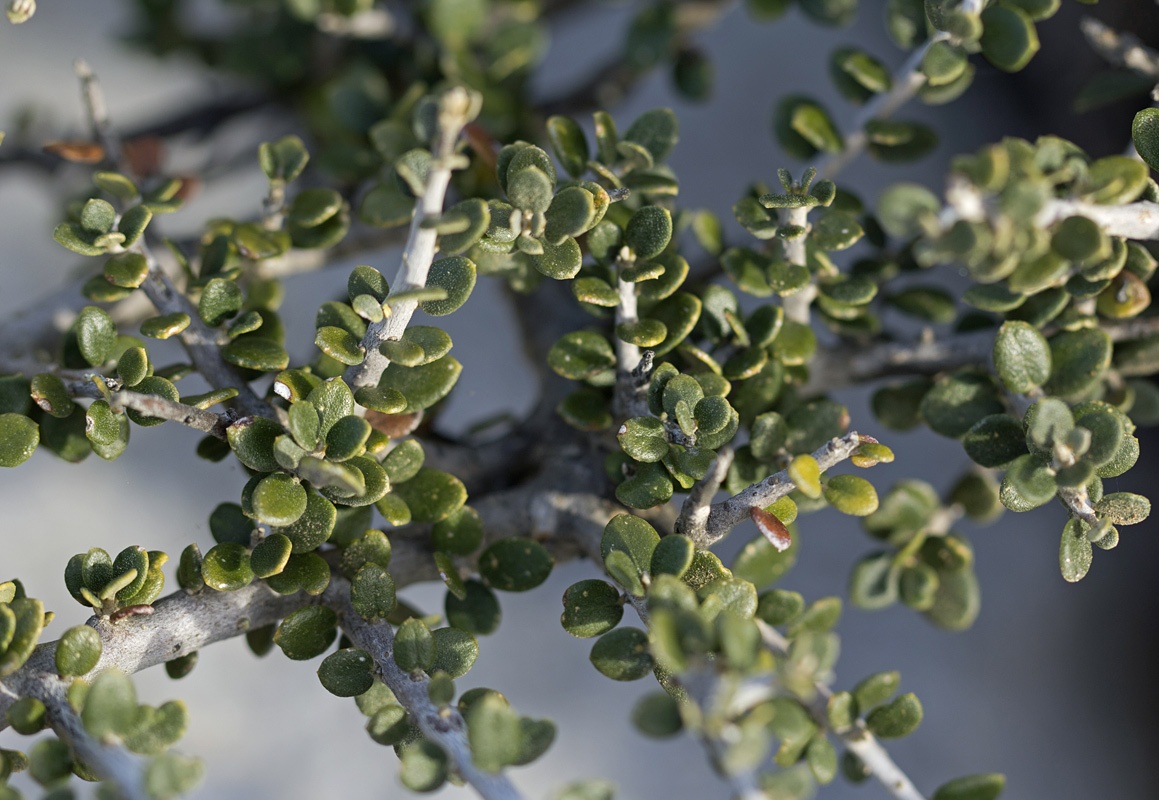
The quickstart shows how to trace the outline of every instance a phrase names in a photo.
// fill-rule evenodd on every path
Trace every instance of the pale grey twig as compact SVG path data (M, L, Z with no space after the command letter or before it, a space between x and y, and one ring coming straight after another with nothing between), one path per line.
M464 718L455 706L438 707L429 699L429 679L425 673L408 673L398 666L393 656L394 627L385 621L368 621L359 616L350 603L349 586L343 579L333 578L325 594L328 603L338 614L340 626L354 645L368 653L375 663L377 673L427 739L440 747L448 756L456 772L485 800L521 800L522 795L503 773L492 774L479 769L473 761Z
M180 335L180 340L196 369L214 389L234 387L239 393L235 400L241 413L271 417L275 415L270 406L258 398L235 369L221 357L219 335L206 326L186 296L176 289L153 255L143 235L131 249L144 257L148 265L148 273L141 287L155 307L163 314L179 312L187 314L192 322ZM94 134L106 149L106 159L115 164L120 151L115 129L109 119L103 93L98 80L86 63L78 60L74 66L82 84L84 105Z
M674 526L674 531L689 536L698 547L705 548L712 542L705 542L705 530L711 508L711 501L726 478L734 457L732 445L725 445L718 452L704 477L696 482L682 505L681 512Z
M756 507L764 508L797 488L786 469L772 475L724 501L712 505L706 524L704 541L710 544L724 537L733 527L749 517L750 509ZM841 437L834 438L811 454L823 472L856 453L861 443L861 437L852 431Z
M783 298L782 302L786 319L808 326L810 319L810 307L817 294L816 284L811 278L809 284L798 292ZM784 257L789 263L801 266L806 266L806 236L803 234L791 239L784 240L782 245ZM780 209L781 225L798 227L807 231L809 224L808 219L809 207Z
M1159 51L1146 47L1137 36L1129 32L1119 32L1094 17L1084 17L1080 22L1080 29L1090 45L1103 59L1113 66L1130 69L1159 81Z
M151 800L144 784L145 773L148 765L147 759L132 753L121 745L104 743L95 738L88 732L79 716L69 702L65 692L57 690L38 698L45 704L47 717L50 725L62 741L69 745L77 758L96 775L114 787L120 800Z
M113 393L111 406L116 409L132 409L147 416L172 421L209 434L223 441L227 439L226 430L230 423L230 418L224 414L220 414L156 395L144 394L128 390Z
M464 87L454 87L443 94L440 99L436 134L430 170L423 194L416 205L400 267L389 293L394 295L424 287L437 249L437 231L423 224L442 213L445 196L456 161L456 146L462 129L477 112L477 99ZM369 324L361 345L365 355L361 363L348 367L344 375L345 382L353 389L376 385L390 361L379 349L384 342L400 338L418 306L415 300L405 300L392 306L389 314L382 321Z
M867 769L895 800L926 800L906 774L892 759L889 754L859 718L853 725L846 729L833 731L843 744L861 760ZM756 622L765 645L776 654L784 656L789 652L789 643L777 630L757 617ZM817 696L809 705L810 711L819 725L829 728L826 710L828 701L833 693L825 683L817 682L816 686Z

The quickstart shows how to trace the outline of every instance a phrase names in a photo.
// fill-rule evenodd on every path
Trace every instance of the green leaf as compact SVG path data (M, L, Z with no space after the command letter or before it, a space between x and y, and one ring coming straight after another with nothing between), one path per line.
M590 378L615 366L616 361L614 352L606 338L592 331L573 331L566 334L552 346L547 356L549 366L559 375L574 380Z
M654 692L640 697L632 711L632 721L636 728L646 735L657 738L662 738L675 735L682 729L683 723L677 701L665 692Z
M378 270L366 265L359 265L354 268L348 278L347 285L349 299L353 302L355 298L361 295L369 295L380 303L385 301L389 293L389 287L386 280Z
M1056 225L1051 231L1051 247L1053 252L1070 261L1083 262L1104 258L1111 253L1109 240L1097 223L1087 217L1079 216L1071 216Z
M585 580L570 586L565 592L563 598L564 611L561 617L561 624L568 633L579 638L588 638L602 635L616 627L623 615L623 605L619 591L608 583L598 580Z
M276 531L290 540L294 553L308 553L330 538L330 532L334 530L334 524L337 518L337 512L331 502L317 493L306 491L306 509L292 524Z
M638 517L627 514L617 514L606 524L601 541L601 557L606 560L609 554L614 551L622 551L630 557L638 572L646 572L650 571L653 554L660 541L659 535L649 523Z
M671 215L667 209L657 206L644 206L633 214L624 229L624 242L639 259L650 259L659 255L667 247L673 232Z
M632 123L624 134L623 139L636 143L644 147L650 154L654 163L658 164L664 161L679 140L679 128L676 116L672 110L667 108L660 108L644 112Z
M6 650L0 654L0 679L18 670L32 654L45 623L45 613L42 602L36 599L24 597L16 597L8 602L7 609L11 615L4 615L9 621L4 626L11 631L4 636L9 639Z
M355 648L346 648L327 656L322 662L317 672L320 681L326 690L339 697L354 697L363 694L373 686L374 662L366 652Z
M857 242L864 234L862 226L852 214L836 209L829 209L824 212L814 224L810 235L819 248L832 251L847 249Z
M279 466L273 454L274 443L277 437L283 434L283 429L277 423L263 417L248 417L240 420L227 428L227 437L231 448L244 465L258 472L272 472L278 470Z
M426 286L443 289L447 292L445 299L424 301L420 304L423 311L433 316L443 316L451 313L461 307L468 300L476 281L476 267L474 262L461 255L437 260L430 268Z
M1010 391L1023 394L1045 383L1051 372L1051 349L1046 340L1038 330L1024 322L1005 322L996 335L993 351L995 367L1000 378Z
M774 114L774 132L782 149L792 157L803 160L811 159L818 151L836 153L843 149L844 143L825 109L805 95L788 95L779 102Z
M484 550L479 559L479 571L484 580L496 589L514 592L527 591L543 583L551 572L553 560L547 549L533 540L520 537L500 539Z
M867 677L861 681L853 688L852 693L858 709L868 711L883 703L895 694L900 684L900 673L896 671L876 673Z
M409 618L400 625L395 636L393 655L395 661L402 670L413 673L430 668L434 662L436 653L436 645L430 629L422 620Z
M392 548L389 540L380 530L366 530L362 536L349 542L343 551L341 566L342 572L348 577L353 578L363 565L370 563L374 563L385 569L389 567L392 552Z
M616 487L616 496L619 501L630 508L641 509L651 508L667 502L671 498L673 490L672 482L666 469L660 463L637 464L634 475Z
M979 613L981 605L981 594L977 578L972 569L967 568L949 572L939 572L939 585L933 605L923 614L941 628L953 631L965 630L971 626Z
M1082 396L1097 386L1110 366L1113 347L1109 335L1100 329L1087 329L1064 331L1050 338L1051 362L1051 373L1045 388L1051 394L1066 398L1074 398Z
M463 583L467 594L463 600L448 592L445 599L445 610L448 623L454 627L476 635L487 635L493 633L498 627L501 617L500 609L496 596L487 586L476 580L469 579Z
M329 461L340 462L362 455L366 452L367 442L372 432L370 424L364 419L356 415L347 415L336 421L330 428L326 436L326 457Z
M293 660L307 660L313 658L327 650L336 637L337 616L333 610L324 606L307 606L293 612L283 620L274 636L274 643L278 645L287 657Z
M305 591L308 595L317 596L325 590L329 583L330 569L326 561L313 552L298 554L292 554L281 572L266 579L267 585L274 591L280 594L292 594L298 591Z
M395 414L402 413L406 408L408 403L406 397L397 389L386 387L360 387L355 394L356 401L364 407L385 414Z
M443 671L452 679L457 679L467 674L477 659L478 653L478 643L469 632L452 627L445 627L432 631L436 647L436 657L434 663L426 670L431 676Z
M578 243L574 238L567 237L557 246L547 241L542 242L542 253L532 255L531 260L536 269L543 275L558 280L564 280L573 278L578 274L582 264L582 252Z
M281 472L271 474L261 479L253 491L251 499L253 511L257 519L273 526L287 526L292 524L304 513L307 503L307 493L305 488L291 476Z
M866 724L872 733L881 738L900 738L913 732L921 722L923 714L921 703L913 692L901 696L889 703L875 709L866 716Z
M139 713L135 689L131 680L128 676L116 669L109 669L100 673L95 679L86 694L81 718L88 733L99 740L109 740L127 735L137 723Z
M107 234L112 228L116 219L116 212L113 206L106 201L99 199L90 199L84 205L80 213L80 223L85 232L94 235Z
M590 660L597 670L613 680L622 681L636 680L651 673L654 663L649 650L648 637L646 633L636 628L627 627L614 630L602 636L594 645L590 654Z
M1006 4L989 6L981 14L983 29L980 44L983 55L998 68L1010 72L1018 71L1027 65L1039 48L1039 42L1033 21L1022 9Z
M418 522L435 523L447 518L461 509L467 498L466 488L457 477L441 471L425 467L418 470L413 478L395 486L393 490L407 505L411 511L413 519Z
M913 286L888 297L888 303L908 315L934 323L945 323L953 321L956 315L956 305L953 296L944 290L932 287Z
M858 516L867 516L878 509L878 497L872 484L860 477L849 475L840 475L829 479L823 490L824 497L832 506L843 513Z
M889 90L892 83L890 72L882 62L866 53L852 48L838 48L832 52L829 63L829 74L839 93L848 100L858 104L863 103L875 94Z
M649 571L654 576L664 574L672 575L678 578L683 576L691 566L695 552L695 546L689 537L676 534L672 534L661 539L652 552Z
M1110 519L1115 523L1121 525L1132 525L1144 521L1149 515L1151 507L1150 502L1146 497L1128 492L1116 492L1104 496L1095 505L1095 510L1099 515Z
M184 312L175 312L170 314L148 318L141 323L140 332L146 337L158 339L167 339L184 331L191 323L191 317Z
M989 377L972 371L964 371L941 378L924 397L920 406L920 415L935 433L953 438L963 437L977 421L988 415L1002 413L1004 409L996 386Z
M586 170L586 165L589 158L589 150L585 135L579 125L570 118L556 115L549 118L545 124L550 144L556 157L573 178L579 178Z
M235 316L242 306L243 300L241 289L235 281L218 278L213 278L206 285L198 304L199 315L206 324L212 327L220 326L226 319Z
M893 553L887 551L872 554L863 558L855 565L850 577L849 590L850 602L860 608L868 610L878 610L889 606L897 601L900 570L893 562Z
M892 236L899 238L908 238L923 233L923 221L934 218L941 209L941 203L937 196L921 185L914 183L896 183L883 191L878 200L877 215L882 227Z
M995 773L966 776L949 781L938 788L931 797L931 800L996 800L1001 794L1005 787L1006 779L1004 775Z
M245 546L234 542L216 544L207 552L201 561L201 575L205 584L219 591L235 591L249 585L255 577L250 564L250 555Z
M447 395L453 387L462 369L462 365L453 356L447 355L428 364L411 368L392 364L384 371L379 383L379 389L394 389L402 393L409 402L404 413L410 413L430 407Z
M396 591L394 581L381 565L371 562L362 565L351 582L351 604L360 616L368 620L385 619L392 614L396 606Z
M1137 113L1132 123L1132 137L1135 148L1144 161L1153 169L1159 169L1159 109L1147 108Z
M341 328L332 326L324 326L316 330L315 345L327 355L345 365L356 365L361 363L365 357L365 353L358 338Z
M1092 562L1092 546L1086 534L1086 525L1077 519L1071 519L1064 526L1060 543L1059 556L1060 569L1064 580L1074 583L1080 580L1087 574Z
M400 746L400 763L399 778L405 787L417 792L429 792L438 789L446 780L448 773L447 755L440 747L424 739Z
M115 286L131 289L139 287L144 281L148 273L148 265L145 257L137 253L126 252L112 256L105 264L103 274L106 281Z
M467 505L436 523L432 528L432 542L437 550L453 555L464 556L470 555L482 544L484 537L483 523L477 512Z
M647 416L630 418L621 427L616 435L623 451L637 461L649 463L658 462L668 455L668 442L663 423L654 417Z
M472 759L479 769L488 773L497 773L504 767L514 763L518 757L522 741L522 731L519 717L501 697L490 693L482 698L468 709L466 716Z
M550 244L557 246L563 243L566 238L578 236L588 230L598 218L594 194L584 188L572 185L563 189L556 194L546 214L546 226L544 236Z
M287 211L288 220L293 224L305 227L314 227L321 224L335 215L342 208L343 200L341 194L332 189L321 187L315 187L303 191L297 194L289 204Z
M748 543L737 556L732 565L732 570L737 577L750 582L758 587L764 587L777 581L795 565L798 551L791 543L787 549L778 549L778 545L773 544L768 536L764 535Z
M416 476L423 465L425 456L421 443L414 439L408 439L393 448L384 460L382 464L388 475L392 484L402 484Z
M116 343L116 327L110 316L104 310L91 306L87 306L81 310L76 322L77 344L84 359L92 366L99 366L109 359Z
M0 414L0 467L16 467L30 458L40 441L40 429L33 420L21 414L13 413Z
M965 450L972 460L984 467L1000 467L1027 453L1026 437L1021 420L1007 414L995 414L983 418L970 428L963 440Z
M102 640L96 630L86 625L81 625L67 629L58 641L54 654L54 661L57 672L64 678L84 675L96 666L102 652Z
M288 538L281 534L275 533L268 536L255 546L251 554L251 568L257 578L267 578L283 571L292 553L292 544Z
M264 142L259 147L259 163L267 178L272 181L279 180L285 182L293 181L301 172L310 158L302 140L296 136L287 136L275 142Z
M274 340L257 337L243 337L232 341L221 348L222 357L228 362L236 366L265 372L285 370L289 363L289 356L283 347Z

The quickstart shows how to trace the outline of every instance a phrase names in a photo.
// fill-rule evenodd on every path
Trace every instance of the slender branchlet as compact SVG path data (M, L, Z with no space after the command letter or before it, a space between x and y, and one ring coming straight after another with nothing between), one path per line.
M702 541L711 544L722 538L736 525L748 518L750 509L754 507L765 507L788 494L797 488L786 468L751 486L727 500L713 504L705 524L705 530ZM841 437L832 439L812 454L822 472L851 457L863 443L857 432L851 432Z
M477 114L478 99L463 87L455 87L440 95L437 117L437 128L432 146L432 161L424 190L416 205L401 263L390 292L393 296L426 286L428 273L437 251L437 230L423 224L441 215L452 171L460 165L456 150L462 128ZM417 300L407 299L390 306L390 313L382 321L370 324L361 344L365 354L362 362L347 369L343 378L353 388L376 385L390 361L379 349L384 342L400 338L418 306Z
M850 728L832 731L846 747L862 761L866 769L886 790L894 800L925 800L924 795L918 791L908 776L892 759L888 752L867 728L862 720L858 719ZM784 656L789 652L789 642L773 627L758 619L756 623L760 631L763 642L773 653ZM809 706L816 722L823 727L828 727L826 708L829 699L833 693L825 683L818 682L815 686L816 696Z

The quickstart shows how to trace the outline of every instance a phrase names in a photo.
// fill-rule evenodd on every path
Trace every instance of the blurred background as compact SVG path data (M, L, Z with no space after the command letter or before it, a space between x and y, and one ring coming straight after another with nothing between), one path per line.
M1073 586L1059 577L1056 552L1065 511L1052 505L981 529L959 525L974 543L983 591L983 612L969 632L947 634L902 606L874 614L849 608L837 630L843 637L836 687L847 688L876 670L901 669L903 689L921 697L926 717L918 733L888 746L895 759L927 794L951 777L978 772L1006 772L1009 798L1154 797L1158 727L1159 603L1152 576L1159 558L1154 519L1125 530L1118 550L1097 553L1089 577ZM208 777L194 798L343 797L353 800L401 796L394 754L370 741L353 702L326 694L314 676L318 662L290 662L276 651L259 662L239 639L204 650L195 672L176 685L157 669L136 676L142 699L155 704L179 696L190 705L190 729L178 749L205 758ZM96 545L114 553L133 543L177 555L190 540L210 546L206 517L218 502L235 501L244 476L235 463L208 464L192 454L198 435L168 424L134 431L132 445L120 460L69 465L40 449L24 467L0 473L0 579L16 575L58 615L47 639L87 617L66 591L61 576L68 557ZM561 564L546 584L526 595L503 595L503 625L481 641L478 664L456 686L499 688L523 714L555 719L558 740L544 758L513 776L529 797L542 797L567 780L603 776L617 783L622 799L726 797L694 740L650 741L631 729L628 710L652 682L616 683L601 677L586 660L592 642L570 638L559 626L560 596L571 582L597 574L593 564ZM777 167L801 168L779 152L770 133L771 107L782 93L803 91L818 95L844 125L855 111L836 96L825 74L828 52L852 42L896 66L904 57L885 35L880 0L863 0L853 29L820 28L794 11L776 24L756 24L738 7L696 39L716 65L716 87L711 103L683 102L662 73L643 81L612 113L625 122L649 107L672 106L681 120L681 141L669 161L681 178L681 204L715 210L735 233L729 209L752 180L774 181ZM47 139L86 134L72 59L85 58L102 80L114 123L131 129L238 86L185 58L153 59L122 42L132 10L125 0L43 0L35 17L23 26L0 26L0 129L14 130L23 118ZM1025 72L1009 77L977 59L978 78L963 98L946 107L907 106L904 116L934 123L944 138L934 155L902 169L861 159L838 181L870 200L888 183L906 178L939 190L949 156L1010 135L1060 134L1097 156L1124 151L1134 108L1130 103L1083 115L1073 114L1069 100L1100 64L1078 34L1077 19L1087 12L1159 46L1159 14L1151 0L1110 0L1092 8L1068 1L1056 18L1039 25L1043 49ZM63 199L85 179L82 169L59 172L51 181L35 169L5 164L0 166L0 317L26 307L75 276L79 259L51 241ZM507 294L483 279L462 312L439 320L452 336L465 370L443 419L462 427L498 411L527 412L534 400L537 379L521 358ZM547 97L574 84L616 50L637 3L578 3L557 24L535 90ZM781 585L811 598L843 593L851 565L875 546L852 519L826 511L804 520L800 562ZM945 491L968 462L959 445L925 431L901 434L878 429L868 410L868 390L841 393L858 431L872 433L894 448L898 460L869 474L880 492L902 477L922 477ZM165 235L191 234L211 215L257 213L266 185L253 157L163 222ZM342 286L353 261L286 282L289 348L296 361L310 357L316 303ZM1153 492L1158 441L1142 430L1143 459L1127 476L1107 481L1107 491ZM840 778L821 795L836 799L886 796L874 782L853 787ZM442 610L441 585L406 589L405 598L426 611ZM755 532L746 524L717 548L725 563ZM398 253L387 250L358 258L392 276ZM9 730L0 733L0 747L26 749L31 742ZM222 21L219 0L200 3L207 26ZM227 126L218 145L226 148L236 133ZM451 786L440 797L474 796ZM158 353L160 364L178 359L175 351Z

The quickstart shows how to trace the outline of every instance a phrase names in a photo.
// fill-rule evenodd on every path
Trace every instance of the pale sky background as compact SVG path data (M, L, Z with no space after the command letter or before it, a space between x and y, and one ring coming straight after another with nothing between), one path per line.
M1065 512L1054 506L1028 515L1008 515L990 529L961 525L974 542L983 590L983 613L970 632L946 634L903 607L872 613L846 609L836 687L847 688L875 670L901 669L903 691L917 692L926 717L917 734L888 746L898 762L927 794L949 778L976 772L1006 772L1009 798L1145 797L1154 793L1156 601L1147 567L1159 554L1152 521L1125 531L1119 550L1098 552L1090 576L1076 587L1061 581L1056 554ZM190 677L175 683L157 669L136 678L143 699L154 704L179 696L190 705L190 730L178 749L205 758L209 776L194 798L308 798L341 796L355 800L402 796L393 752L370 741L352 701L330 697L313 676L319 662L290 662L276 651L259 662L239 639L208 648ZM76 467L40 451L20 469L0 472L0 579L15 573L58 614L47 638L85 620L85 613L66 593L61 576L68 556L96 545L114 553L133 543L170 552L169 589L177 555L188 542L211 545L205 518L219 501L236 501L243 473L228 461L213 466L192 455L198 435L174 426L135 430L129 451L112 465L93 457ZM502 690L522 713L556 719L559 737L545 758L512 774L530 798L541 798L568 779L605 776L618 784L620 798L680 800L727 796L727 789L709 772L701 748L688 736L660 743L633 732L627 714L636 697L656 687L649 679L625 685L604 679L586 661L592 641L572 639L559 627L560 597L568 584L597 574L591 563L569 563L531 594L501 596L504 618L498 634L480 639L480 661L456 687L490 686ZM878 22L880 2L863 0L862 23L855 31L821 29L794 12L776 25L754 24L739 10L698 39L716 61L717 95L708 106L690 106L674 96L665 75L653 76L614 114L625 123L647 108L670 104L679 114L683 136L670 161L682 179L681 203L715 210L724 217L750 180L775 181L775 169L785 164L769 134L770 109L780 94L805 88L822 96L843 124L855 111L836 99L823 74L829 50L852 40L895 65L903 59ZM85 57L103 80L114 122L128 126L159 118L215 86L195 65L178 59L161 63L122 48L114 37L124 26L124 4L113 0L43 0L34 20L18 28L0 24L0 130L23 108L33 108L47 139L84 130L71 59ZM51 240L61 199L83 179L77 171L48 186L37 172L0 169L0 315L58 287L80 261ZM520 362L501 291L483 279L463 312L443 319L465 368L450 415L526 409L535 390L530 370ZM939 121L946 140L935 156L905 170L861 161L842 177L868 200L888 181L912 178L937 189L947 157L1012 132L1035 136L1025 89L980 64L978 84L950 109L907 108L904 116ZM811 598L843 593L851 565L875 545L852 520L829 511L805 520L801 563L782 584ZM877 429L862 391L840 396L850 407L856 429L876 434L899 454L896 462L868 474L881 492L902 477L921 476L945 490L968 462L959 445L926 432L899 434ZM616 47L627 16L623 3L598 6L595 16L556 33L540 89L546 94L566 85ZM168 234L192 230L213 214L256 212L264 186L255 162L163 223ZM309 354L315 304L345 282L345 270L290 281L285 309L292 353ZM876 784L852 787L840 778L821 795L836 800L885 797ZM442 610L442 587L427 586L404 593L423 609ZM1107 482L1107 491L1147 489L1144 464L1132 476ZM754 532L744 526L720 546L726 561ZM359 259L393 275L397 253L386 252ZM8 730L0 734L0 747L28 748L29 741ZM1042 58L1069 59L1047 40ZM445 788L437 797L474 797L468 790ZM1043 27L1043 35L1071 23L1059 20Z

